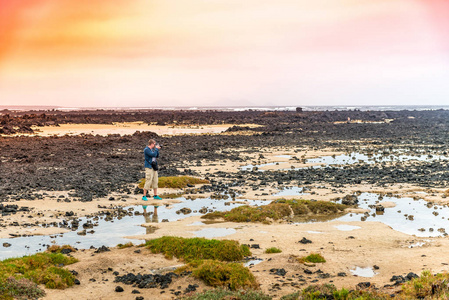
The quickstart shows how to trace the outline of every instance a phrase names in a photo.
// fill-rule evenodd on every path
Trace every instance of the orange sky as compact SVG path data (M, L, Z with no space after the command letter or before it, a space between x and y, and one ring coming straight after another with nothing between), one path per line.
M449 104L449 1L443 0L276 0L210 0L158 0L154 1L142 0L26 0L20 1L0 0L0 105L119 106L148 107L152 106L233 105L316 105Z

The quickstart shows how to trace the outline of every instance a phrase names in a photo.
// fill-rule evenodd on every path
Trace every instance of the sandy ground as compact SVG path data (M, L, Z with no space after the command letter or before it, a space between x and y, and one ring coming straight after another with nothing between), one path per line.
M217 133L223 132L235 124L209 125L203 125L199 126L193 125L188 126L186 125L173 125L165 126L148 124L141 122L127 122L125 123L101 124L62 124L58 126L47 126L41 127L33 126L32 129L36 131L35 135L42 136L63 135L67 134L72 135L88 134L101 135L105 136L109 134L115 134L126 135L133 134L137 131L149 131L157 133L159 135L169 135L192 134ZM260 125L250 124L242 124L242 126L256 127Z
M339 287L353 288L359 282L369 281L379 287L389 284L392 275L405 275L410 272L420 274L423 269L438 272L449 271L449 240L445 238L420 238L400 233L381 223L375 222L330 222L292 224L278 223L270 225L241 223L220 223L197 225L201 217L190 217L176 222L143 224L158 227L151 234L131 237L143 240L168 235L173 236L194 237L196 231L206 228L226 228L236 230L233 234L216 238L236 240L243 244L258 244L261 249L251 249L254 256L264 261L251 267L264 292L276 298L314 283L332 283ZM167 260L160 255L151 254L146 249L132 247L128 249L113 249L109 252L94 254L92 250L77 251L74 255L81 261L68 267L78 272L81 285L65 290L47 290L46 299L132 299L142 295L145 299L176 299L172 292L185 289L188 284L198 284L201 290L206 288L204 284L190 277L175 280L167 290L153 289L140 289L141 294L132 294L133 287L115 283L110 267L122 275L128 272L139 273L156 273L158 269L178 266L183 263L176 260ZM57 221L68 211L73 211L78 216L88 216L111 207L137 205L155 205L152 201L144 202L140 200L141 195L131 196L115 194L112 202L108 197L85 203L75 201L69 202L58 201L59 194L47 192L51 196L41 200L27 201L23 200L12 203L33 208L32 212L2 217L4 223L14 221L21 224L32 221L44 222ZM297 198L329 201L333 199L358 192L367 192L423 199L433 203L447 204L446 189L429 189L408 185L392 185L382 188L365 185L346 186L337 189L324 182L310 186L304 195L297 196L287 196L283 198ZM247 164L279 163L266 168L301 167L302 159L341 154L330 149L312 151L298 147L294 149L278 149L274 152L264 151L244 154L249 157ZM204 161L202 166L193 168L202 174L221 171L234 172L245 165L241 163ZM4 228L0 226L0 238L15 234L53 234L65 231L57 228L41 228L37 230L19 226ZM272 195L279 191L271 187L254 191L248 187L238 187L248 192L241 199L273 200L280 197ZM325 257L327 263L312 265L300 264L295 258L318 252ZM352 272L357 268L367 268L375 273L373 277L356 276ZM269 270L273 268L284 268L287 272L286 276L275 276ZM263 250L275 246L283 251L278 254L265 254ZM180 190L161 189L160 194L178 192ZM114 292L116 285L122 286L125 291L121 293ZM304 237L311 240L311 244L298 243ZM167 200L158 205L168 205L177 200ZM384 207L393 207L395 203L383 202ZM201 198L209 195L199 194L189 196ZM345 277L336 275L343 272ZM306 269L313 274L305 274ZM299 160L291 159L295 155Z
M339 287L354 287L357 283L369 281L379 287L390 284L390 278L394 275L405 275L410 272L420 274L422 270L431 270L435 272L448 271L449 243L447 239L439 238L418 238L397 232L385 225L375 222L326 222L322 223L265 225L259 224L219 223L207 225L208 228L232 228L236 230L235 234L229 235L223 238L236 240L243 244L258 244L261 249L251 249L253 256L264 260L250 268L260 284L262 291L272 295L275 299L313 283L332 283ZM62 291L48 291L47 299L75 299L81 297L85 299L135 299L135 295L130 293L134 288L123 284L113 283L114 277L107 269L111 268L122 275L129 272L147 274L158 268L178 266L183 263L176 260L167 260L160 255L152 254L146 249L134 247L127 249L114 249L110 252L93 255L93 249L75 253L80 262L68 267L80 273L81 285ZM159 230L150 235L140 236L143 240L167 235L189 237L194 237L193 232L200 226L190 226L187 232L186 226L199 221L200 217L192 217L176 222L159 224ZM199 283L199 290L208 288L201 283L191 278L176 279L162 295L160 289L139 289L145 299L174 299L174 295L170 294L170 289L183 290L189 284ZM326 259L326 263L303 265L295 259L312 253L320 253ZM362 277L351 273L357 268L370 268L376 274L372 277ZM286 276L276 276L269 271L273 268L284 268L287 272ZM265 254L264 250L270 247L277 247L283 251L278 254ZM311 240L312 244L302 244L298 242L304 237ZM122 294L114 291L118 284L126 290ZM338 227L342 225L350 225L354 229L348 230ZM336 276L341 272L345 273L346 277ZM140 254L133 253L137 249L142 249ZM305 274L307 269L313 274ZM88 280L94 277L95 283ZM275 287L280 284L280 291Z

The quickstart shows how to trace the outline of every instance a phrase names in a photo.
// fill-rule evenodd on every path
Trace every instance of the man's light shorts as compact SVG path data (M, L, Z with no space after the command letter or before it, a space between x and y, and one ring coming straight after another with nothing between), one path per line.
M145 168L145 182L144 189L146 189L146 190L158 188L158 172L154 170L151 168Z

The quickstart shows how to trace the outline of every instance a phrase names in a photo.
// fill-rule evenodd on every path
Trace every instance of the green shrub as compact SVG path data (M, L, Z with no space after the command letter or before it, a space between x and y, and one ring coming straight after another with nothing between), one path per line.
M324 298L325 299L329 296L333 296L334 292L338 289L332 284L323 284L321 285L313 285L309 286L302 291L301 299L308 300L312 300Z
M305 257L299 258L300 262L320 263L322 263L326 262L326 261L322 255L317 253L313 253Z
M131 247L132 247L135 245L131 242L129 242L125 244L121 244L121 243L116 246L120 249L123 249Z
M272 298L259 291L250 290L246 290L232 291L220 288L215 289L206 291L201 293L197 293L193 295L188 296L181 298L184 300L220 300L224 299L235 300L271 300Z
M182 188L186 188L189 184L193 185L198 184L206 184L210 182L207 180L197 178L188 176L173 176L171 177L159 177L158 186L160 188L175 188L179 189ZM145 184L145 178L141 179L138 185L139 188L143 189L143 188Z
M283 251L275 247L270 247L272 248L267 248L265 251L265 253L269 254L276 253L280 253Z
M296 292L294 293L290 293L292 294L285 295L280 298L282 300L298 300L300 296L300 292Z
M28 275L30 279L37 283L44 284L46 288L55 289L63 289L70 286L74 285L74 277L71 272L66 269L57 267L49 267L42 271L36 270L30 271Z
M418 299L445 299L449 298L449 288L448 284L449 280L449 273L441 273L434 275L427 271L423 271L420 277L407 282L402 286L402 294L405 300L406 297Z
M150 240L146 242L146 247L154 253L162 253L169 259L176 257L187 262L199 259L214 259L222 261L237 261L241 260L246 256L252 255L251 253L246 245L239 245L238 241L226 240L220 240L200 238L186 238L165 236L157 239Z
M204 281L208 285L215 287L225 287L235 291L243 288L258 289L259 286L254 276L249 269L245 267L240 263L229 263L212 260L206 260L202 261L191 262L193 276Z
M4 260L0 262L0 283L10 277L15 277L16 279L25 278L29 279L37 284L44 284L48 288L53 288L62 289L74 285L74 276L69 271L61 267L79 261L73 257L69 257L59 253L48 253L46 252L20 258L13 258Z
M340 204L331 202L323 201L295 200L290 200L280 199L270 203L267 205L255 207L249 206L240 206L226 212L214 212L206 214L201 218L208 219L224 219L225 221L236 222L259 222L268 223L272 220L276 221L288 216L306 216L314 214L319 214L324 215L329 214L333 214L344 211L347 206Z
M288 204L271 204L257 207L245 206L237 207L227 212L216 212L207 214L201 217L207 219L211 219L222 218L227 221L236 222L268 222L269 219L275 220L275 221L287 216L291 216L292 212Z
M0 280L0 299L36 299L45 296L45 292L41 289L33 282L28 279L24 278L17 279L13 277L9 277L5 280Z
M280 298L283 300L314 300L323 299L346 300L380 300L391 299L388 295L375 291L363 291L353 290L349 291L343 288L341 290L337 290L333 284L322 284L320 285L312 285L307 287L301 291L286 295Z
M337 300L344 300L348 299L349 295L349 291L344 288L340 289L342 290L337 290L333 292L334 299Z

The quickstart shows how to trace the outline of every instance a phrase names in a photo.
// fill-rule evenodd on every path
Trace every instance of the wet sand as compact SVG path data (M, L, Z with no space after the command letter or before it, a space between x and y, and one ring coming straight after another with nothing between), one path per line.
M43 136L51 136L74 135L89 134L106 136L110 134L131 135L138 131L145 132L150 131L162 136L167 135L197 134L222 133L236 124L208 125L176 125L166 126L146 124L142 122L122 122L124 123L102 124L63 124L56 126L46 126L42 127L34 126L30 127L36 132L32 135ZM254 128L260 126L255 124L244 124L243 126Z

